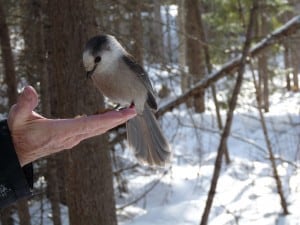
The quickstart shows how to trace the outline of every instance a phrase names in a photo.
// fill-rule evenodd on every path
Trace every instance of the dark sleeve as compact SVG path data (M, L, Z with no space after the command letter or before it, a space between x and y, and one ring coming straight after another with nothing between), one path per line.
M31 195L31 189L33 185L33 171L32 164L29 164L21 168L13 144L9 129L8 130L7 120L3 121L0 121L0 208L12 203L21 198Z

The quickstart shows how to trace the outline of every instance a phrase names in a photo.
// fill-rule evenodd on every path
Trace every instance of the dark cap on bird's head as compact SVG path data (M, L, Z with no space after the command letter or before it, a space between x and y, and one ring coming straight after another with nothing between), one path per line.
M96 54L104 48L107 48L108 38L108 36L106 35L99 35L92 37L86 44L84 49L84 53L86 51L90 51L91 54L94 55Z

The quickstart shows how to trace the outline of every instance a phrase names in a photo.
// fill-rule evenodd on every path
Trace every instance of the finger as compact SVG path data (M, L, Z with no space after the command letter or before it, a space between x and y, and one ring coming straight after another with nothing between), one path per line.
M86 119L90 120L87 123L91 130L98 130L102 128L106 130L112 129L113 128L124 123L128 120L136 116L136 112L134 108L127 108L129 109L124 109L120 111L110 111L100 115L93 116L89 118Z
M96 116L98 116L104 121L101 122L110 122L110 120L115 120L117 122L119 120L123 120L127 121L127 120L132 118L136 116L137 113L136 112L135 108L128 108L118 111L113 110ZM96 117L94 118L97 119Z
M20 94L18 98L17 103L14 108L15 108L15 113L18 114L18 119L23 119L27 117L31 114L35 107L37 106L38 102L38 97L36 92L34 88L30 86L26 86L28 87L25 87L22 93Z
M136 116L136 112L134 108L129 109L125 109L120 111L111 111L101 114L97 115L93 115L85 117L76 118L74 119L56 120L56 127L58 132L65 136L73 136L81 134L89 134L93 136L101 134L112 128L117 126Z

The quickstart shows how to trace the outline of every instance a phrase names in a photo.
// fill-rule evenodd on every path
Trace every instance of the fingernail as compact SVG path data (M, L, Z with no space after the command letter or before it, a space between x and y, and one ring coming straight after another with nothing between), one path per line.
M30 86L26 86L23 90L19 97L18 102L18 103L23 104L28 104L31 109L33 109L37 106L38 102L38 98L35 89L32 89L34 88Z
M136 115L137 114L135 109L133 108L126 108L128 109L124 109L123 112L127 117L128 118L130 119L131 118L135 117Z
M30 88L28 86L24 88L21 94L21 96L25 99L23 100L30 101L32 100L32 96L30 92Z

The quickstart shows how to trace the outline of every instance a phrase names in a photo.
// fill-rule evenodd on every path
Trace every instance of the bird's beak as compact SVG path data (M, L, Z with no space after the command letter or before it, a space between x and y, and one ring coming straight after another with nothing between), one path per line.
M94 74L93 73L95 70L97 66L97 64L95 64L92 70L86 72L88 73L86 73L87 79L90 78L92 78L90 77Z

